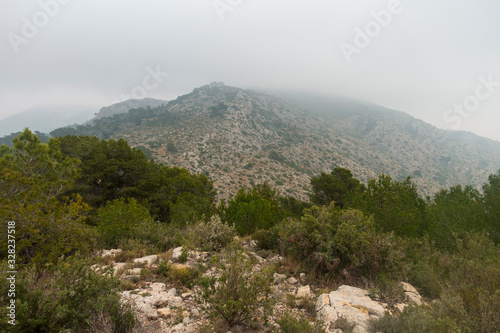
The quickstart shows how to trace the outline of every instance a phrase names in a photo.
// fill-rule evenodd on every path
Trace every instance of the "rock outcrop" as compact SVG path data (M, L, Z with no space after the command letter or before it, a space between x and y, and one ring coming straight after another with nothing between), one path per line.
M181 246L168 252L171 254L153 255L135 259L127 263L113 261L107 266L95 265L94 269L111 273L110 268L114 268L114 276L124 281L129 290L121 292L122 301L133 305L140 325L148 332L158 333L163 332L191 333L198 332L203 327L210 327L209 314L196 296L201 290L195 286L189 288L164 279L157 273L160 266L167 264L169 270L180 274L203 266L207 267L202 276L218 276L222 273L209 265L213 253L194 251L184 251ZM297 277L288 275L279 270L274 275L272 290L275 301L273 313L269 319L270 329L279 327L277 322L284 314L289 313L302 318L309 316L315 311L318 320L329 333L343 333L338 324L340 320L352 327L353 333L367 333L372 319L379 319L392 310L385 304L372 299L367 290L347 285L340 286L337 290L317 296L317 288L307 283L308 279L306 273L299 273ZM255 241L249 241L242 245L247 251L246 256L256 258L253 270L257 272L268 266L277 267L284 259L277 255L262 256L257 253ZM402 281L400 285L407 302L395 305L396 309L402 310L409 305L422 305L421 297L416 288ZM118 258L122 251L114 249L100 253L102 257ZM187 257L180 258L183 253L187 253Z
M354 332L363 333L367 332L370 319L379 319L383 317L388 307L373 300L368 296L368 291L358 288L344 285L329 294L323 294L319 296L316 304L317 318L328 323L334 323L339 319L344 318L350 323L355 325Z

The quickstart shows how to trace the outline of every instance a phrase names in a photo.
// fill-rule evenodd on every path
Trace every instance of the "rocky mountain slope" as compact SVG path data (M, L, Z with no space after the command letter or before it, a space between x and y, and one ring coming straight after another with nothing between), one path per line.
M305 200L310 192L310 177L338 166L350 169L356 177L365 182L383 172L401 180L411 175L423 195L431 195L441 188L461 184L469 184L479 187L486 181L489 174L494 173L500 168L500 143L468 134L443 131L403 113L367 103L347 100L324 100L297 95L281 97L227 86L221 83L212 83L159 107L151 109L134 109L128 115L114 116L112 138L124 137L132 146L139 147L152 157L167 164L186 168L193 172L206 174L213 180L219 193L219 199L229 198L240 188L266 182L283 192ZM99 123L94 134L99 135Z
M106 107L102 107L93 119L94 120L100 119L106 117L110 117L116 114L120 114L127 113L130 109L139 108L144 108L148 106L154 108L168 103L168 101L150 98L146 98L142 99L132 99L117 103L111 105Z

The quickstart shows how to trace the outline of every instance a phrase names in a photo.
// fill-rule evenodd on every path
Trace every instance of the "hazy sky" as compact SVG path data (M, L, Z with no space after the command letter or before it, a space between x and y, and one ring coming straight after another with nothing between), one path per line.
M344 95L367 100L391 108L403 111L441 128L471 131L500 141L500 1L496 0L383 0L161 0L42 0L38 1L0 0L0 101L0 119L37 105L90 105L98 109L130 96L170 99L214 80L245 88L297 89Z

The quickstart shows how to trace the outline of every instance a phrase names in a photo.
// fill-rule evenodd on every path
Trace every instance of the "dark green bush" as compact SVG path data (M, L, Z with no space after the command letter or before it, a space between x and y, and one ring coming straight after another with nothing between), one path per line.
M278 250L279 240L278 228L272 228L268 230L259 230L252 235L252 238L257 242L257 246L262 249L267 250Z
M131 240L148 247L150 251L163 251L176 242L172 237L176 234L172 232L172 227L165 224L153 220L149 214L147 208L138 203L136 199L118 199L112 202L107 202L106 206L98 209L97 213L98 229L101 243L101 247L108 248L124 247Z
M344 276L354 280L365 278L374 280L378 274L390 275L394 278L405 276L407 269L405 259L404 241L392 233L388 234L376 231L373 219L356 210L339 210L332 205L328 207L314 207L305 213L304 217L300 220L291 219L279 225L280 248L286 255L290 255L310 268L313 273L330 275L342 272Z
M61 261L56 266L36 267L28 267L20 272L16 281L16 326L6 325L6 321L2 320L0 327L2 331L17 332L57 332L68 329L78 332L84 332L89 326L89 322L96 316L103 315L111 318L113 329L115 333L129 332L134 325L135 320L132 310L120 304L120 297L117 292L119 288L119 281L90 269L91 263L86 260L72 257ZM7 299L6 282L2 278L1 287L2 318L6 318L5 312Z

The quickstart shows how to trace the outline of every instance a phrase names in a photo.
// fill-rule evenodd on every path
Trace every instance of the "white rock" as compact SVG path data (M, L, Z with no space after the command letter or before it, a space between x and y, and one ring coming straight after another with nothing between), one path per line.
M304 298L309 299L312 295L311 290L309 285L301 287L298 288L296 296L299 298Z
M159 316L159 317L163 318L167 318L171 316L172 312L170 309L171 308L160 308L162 309L158 309L157 312Z
M193 317L199 317L200 313L198 309L194 308L192 310L191 308L191 313Z
M286 275L282 274L274 273L273 278L274 276L274 283L277 284L281 283L282 282L286 279Z
M114 263L113 266L114 271L113 275L114 277L118 277L119 274L120 276L122 272L123 274L123 268L124 270L127 264L125 263Z
M175 288L171 288L168 292L167 294L170 296L174 297L177 296L177 289Z
M143 269L140 268L135 268L133 269L129 269L124 272L128 275L139 275L141 274L141 270Z
M327 307L323 307L320 311L317 311L317 319L322 320L327 323L332 323L338 320L339 318L338 314L336 309L332 308L333 307L325 306Z
M168 302L169 306L174 307L179 307L183 305L183 301L181 297L172 297L168 299Z
M401 282L400 284L402 288L405 293L406 298L409 303L412 303L417 305L421 305L423 304L421 295L419 293L413 286L405 282Z
M368 291L358 288L344 285L327 295L325 294L319 296L316 306L317 318L331 324L343 316L348 322L360 326L357 333L365 333L368 327L370 319L374 318L378 319L384 316L385 310L383 306L377 302L373 301L368 295Z
M149 255L151 256L146 256L141 258L137 258L133 260L134 263L143 264L147 265L145 266L150 266L154 263L158 261L158 256L156 255Z
M400 303L396 304L393 306L401 312L403 312L405 308L409 306L408 304L403 303Z
M299 281L294 277L290 277L287 281L287 283L291 284L292 285L298 284Z
M329 294L321 294L318 298L317 302L316 303L316 311L320 311L323 307L328 306L330 306L330 299L328 295Z
M182 247L178 247L174 249L173 250L172 259L177 260L178 260L181 255L182 255L183 247L181 246Z
M120 249L111 249L109 250L105 250L101 251L99 255L102 257L113 256L118 255L116 254L121 254L123 251Z

